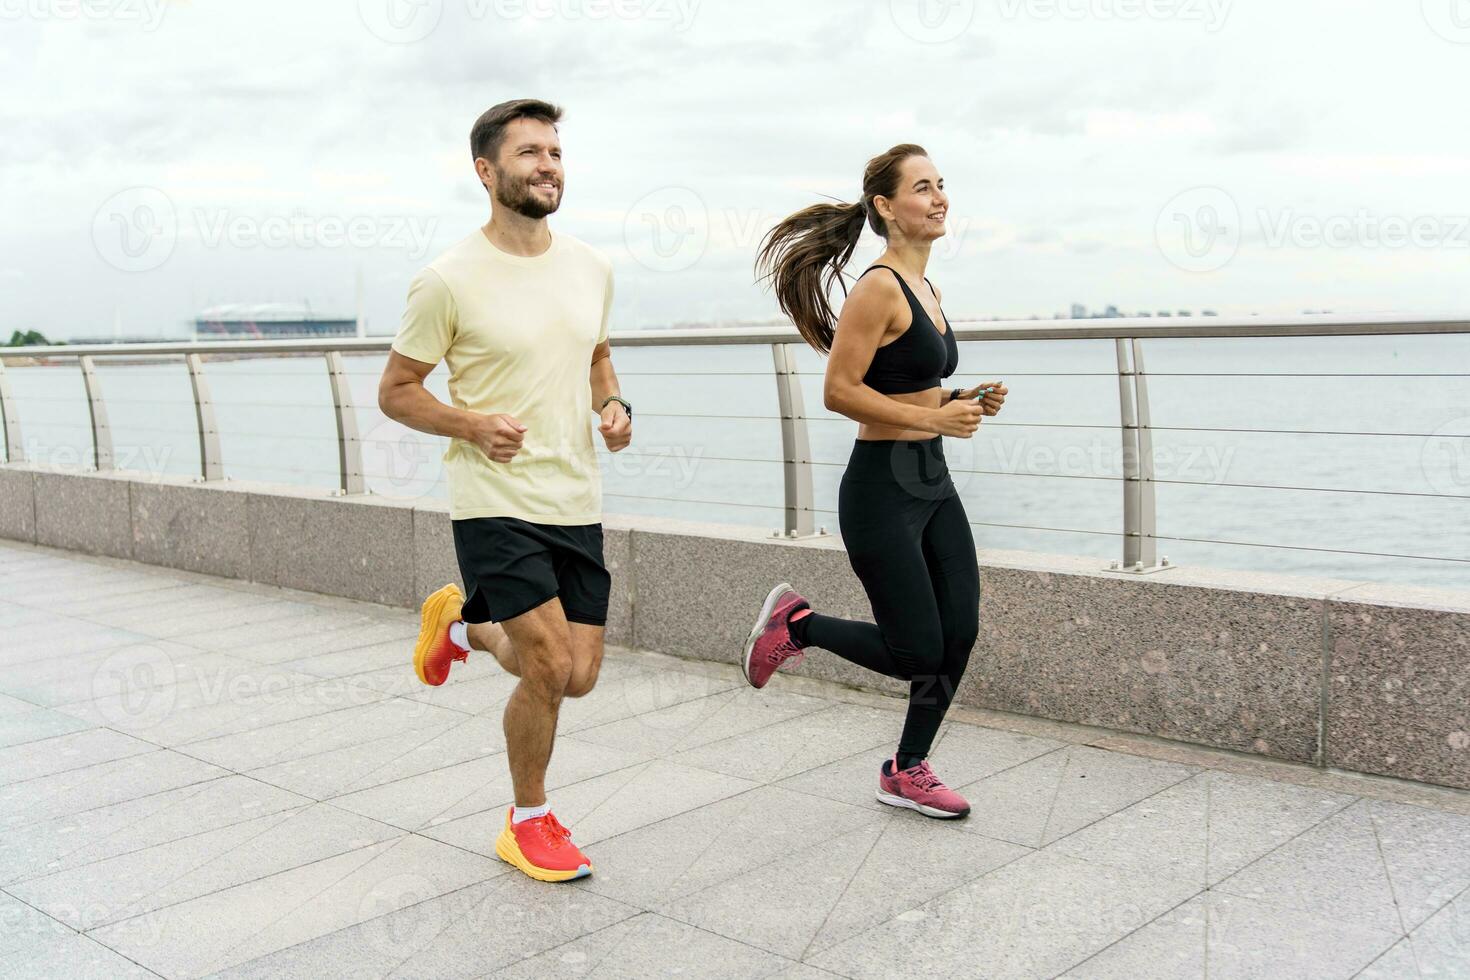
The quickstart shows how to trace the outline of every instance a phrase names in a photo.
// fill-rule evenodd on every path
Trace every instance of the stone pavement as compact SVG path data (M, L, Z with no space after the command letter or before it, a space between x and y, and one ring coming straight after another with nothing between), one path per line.
M500 714L514 683L486 656L472 657L441 690L421 687L406 660L418 624L410 612L4 542L0 563L0 976L479 977L1059 977L1470 977L1470 794L1305 769L1026 719L955 712L931 755L937 771L973 801L970 819L943 823L876 803L874 773L900 728L902 702L783 675L760 693L744 686L737 668L612 648L593 694L565 702L549 780L551 803L596 864L593 877L562 886L533 882L494 858L492 845L510 798Z

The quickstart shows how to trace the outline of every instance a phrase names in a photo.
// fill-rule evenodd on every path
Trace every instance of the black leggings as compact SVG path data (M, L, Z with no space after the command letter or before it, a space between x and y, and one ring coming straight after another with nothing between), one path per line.
M898 749L901 763L911 764L926 757L965 670L978 633L979 581L976 551L968 519L944 460L941 436L926 440L856 440L839 492L839 525L849 559L869 598L876 625L813 613L796 622L797 641L825 649L861 666L911 683L909 706Z

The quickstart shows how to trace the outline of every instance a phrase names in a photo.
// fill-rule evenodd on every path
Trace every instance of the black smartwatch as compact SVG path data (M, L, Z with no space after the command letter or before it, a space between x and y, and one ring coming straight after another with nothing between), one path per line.
M600 406L599 411L605 408L609 402L616 401L620 403L624 408L631 422L633 415L633 410L630 403L618 395L609 395Z
M964 390L963 388L956 388L951 391L950 398L951 401L956 400L960 397Z

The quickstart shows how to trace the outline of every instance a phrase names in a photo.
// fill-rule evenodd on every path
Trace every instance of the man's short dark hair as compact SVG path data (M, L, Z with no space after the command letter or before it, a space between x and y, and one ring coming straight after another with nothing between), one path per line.
M537 119L555 125L560 122L563 113L560 107L545 101L533 99L519 99L501 103L485 111L476 121L472 128L470 139L472 159L481 157L495 161L505 138L506 129L511 122L523 118Z

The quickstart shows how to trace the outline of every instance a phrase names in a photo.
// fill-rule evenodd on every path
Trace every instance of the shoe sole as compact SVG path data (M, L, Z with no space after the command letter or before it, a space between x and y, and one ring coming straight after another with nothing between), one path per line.
M771 590L762 606L755 625L749 634L743 648L742 663L742 671L748 683L755 686L750 676L749 670L750 660L754 650L755 642L768 622L776 604L784 592L794 591L790 583L780 583Z
M539 868L523 856L513 835L509 830L503 830L496 841L496 854L502 860L520 870L533 879L550 882L559 882L573 880L592 875L593 867L587 864L580 865L578 869L568 871Z
M943 819L956 819L966 816L970 811L969 807L959 812L946 811L924 805L900 796L879 791L876 795L876 799L880 802L893 806L912 809L932 818Z
M457 586L450 584L437 591L427 598L421 608L421 629L415 646L414 657L415 672L422 683L431 686L436 686L425 677L424 670L424 660L435 644L442 621L442 616L446 602L454 601L463 604L463 596Z

